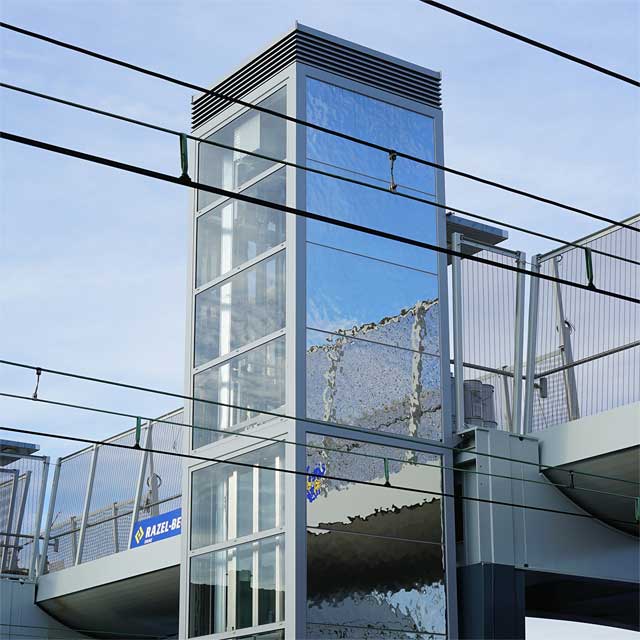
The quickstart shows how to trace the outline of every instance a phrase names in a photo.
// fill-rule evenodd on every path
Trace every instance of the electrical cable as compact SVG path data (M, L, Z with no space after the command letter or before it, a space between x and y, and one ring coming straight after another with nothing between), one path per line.
M218 429L159 418L153 418L122 412L58 401L37 399L43 403L59 407L70 408L102 414L144 420L151 424L165 424L193 430L209 431L220 434L223 438L234 437L242 437L263 442L275 443L343 454L345 451L329 447L292 441L281 438L262 436L242 431ZM554 469L569 474L570 484L557 483L550 480L537 480L530 478L514 477L502 474L479 471L462 467L411 461L412 465L420 467L429 467L469 474L543 485L548 487L552 486L559 489L568 489L620 498L637 499L634 495L599 490L575 486L575 480L572 485L572 476L579 475L638 485L632 481L619 479L583 472L561 469ZM379 460L384 457L349 450L349 455ZM0 392L0 397L24 400L33 400L23 395ZM481 457L494 457L493 455L480 453L461 448L460 451ZM407 460L386 456L387 460L394 462L407 463ZM538 467L540 471L545 465L528 462L529 465ZM416 453L427 453L419 450L412 450ZM521 462L514 459L509 459L510 462ZM95 522L90 526L94 526L102 522ZM392 449L394 445L384 445ZM128 515L124 512L119 517ZM323 423L330 427L331 423Z
M640 87L640 81L612 70L596 64L586 59L581 58L545 44L537 40L530 38L518 33L459 10L439 2L432 0L418 0L421 2L469 21L527 44L591 69L637 87Z
M52 152L110 167L167 182L192 188L256 205L263 206L317 221L413 246L465 259L510 271L596 293L640 305L640 299L560 278L555 277L539 272L532 272L520 267L497 262L475 255L468 255L462 252L365 226L254 197L208 185L130 164L29 138L2 131L0 138Z
M390 148L292 116L224 94L214 89L207 88L112 57L4 22L0 22L0 27L88 56L155 78L233 103L300 125L358 144L409 160L496 188L554 206L616 226L640 232L640 230L624 223L589 211L566 204L488 179L484 178Z
M494 218L474 213L448 205L443 205L435 201L416 196L396 190L392 191L384 187L298 163L229 145L209 139L203 138L165 127L71 101L6 83L0 83L0 87L95 114L176 136L183 136L193 141L262 159L287 166L387 193L432 206L446 208L452 212L467 216L494 224L499 224L510 229L558 243L563 247L568 246L584 249L583 245L519 226ZM381 182L385 180L330 163L309 159L313 162L321 164L340 170ZM640 266L640 262L629 258L612 254L593 248L592 253ZM423 193L419 190L398 183L397 187Z
M156 635L134 632L119 630L121 631L110 631L102 629L75 628L71 629L55 628L47 626L30 625L0 622L0 627L46 630L48 632L47 636L39 636L16 634L10 631L11 637L16 636L29 638L32 640L35 638L46 638L49 640L63 640L71 636L62 636L57 634L69 633L73 634L72 638L76 638L78 633L88 633L99 634L109 636L116 636L116 640L120 640L124 638L131 640L141 639L160 640L171 637L164 635L160 636Z
M4 360L0 360L0 364L32 370L39 368L44 372L59 376L143 392L230 409L255 413L273 418L280 418L294 421L299 420L315 425L353 431L361 435L371 434L371 430L353 425L316 419L309 417L299 418L283 413L237 405L214 400L196 397L108 379L87 376L66 371L56 370ZM544 469L563 470L533 462L489 453L478 453L466 447L459 447L425 440L420 442L436 448L463 453L470 453L488 458L529 465ZM630 484L638 487L639 483L609 476L577 471L567 470L567 473L572 473ZM39 398L34 401L66 407L93 411L93 408L82 405L74 405L57 401L45 400ZM187 425L188 428L220 432L227 437L229 432L209 427L199 427L195 425ZM132 418L141 417L102 409L94 409L98 412ZM413 445L417 440L412 437L394 434L399 441ZM0 396L29 400L35 400L29 396L21 396L2 392ZM243 434L243 437L257 439L269 439L262 436L256 436L252 434ZM152 418L145 418L151 422L160 421ZM169 421L168 424L181 424Z
M236 467L253 468L309 478L356 484L397 491L405 491L411 493L432 495L437 497L458 499L487 504L526 509L537 511L584 518L592 520L599 520L596 516L582 512L573 512L543 507L470 496L457 496L453 493L432 491L415 487L395 486L388 484L382 484L371 481L317 473L305 470L288 469L259 464L254 464L231 459L210 457L189 453L170 451L164 451L146 447L137 447L117 443L55 433L50 433L31 429L3 426L0 429L14 433L20 433L26 435L78 442L95 446L107 446L130 451L138 451L206 462L231 465ZM613 519L608 521L629 525L638 524L631 521Z
M222 438L235 437L247 438L261 442L275 443L342 454L346 451L325 446L297 442L275 437L263 436L241 431L220 429L159 418L153 418L117 411L58 401L37 399L42 402L49 405L80 410L107 415L145 420L150 424L166 424L192 430L208 431L219 434ZM566 484L554 482L550 480L537 480L530 478L516 477L443 464L434 464L423 462L411 461L412 466L429 467L470 474L554 487L560 489L566 489L635 500L636 496L624 493L612 492L575 486L574 475L580 475L635 485L639 484L632 481L583 472L549 467L545 465L508 458L508 462L519 462L538 467L540 474L544 467L569 474L570 483ZM464 448L451 448L452 449L480 457L494 458L499 456L481 453ZM349 455L380 460L383 456L353 451L348 451ZM0 392L0 397L24 400L33 400L23 395ZM388 460L394 462L407 463L407 460L384 456ZM423 453L427 455L439 455L413 449L413 453ZM389 448L394 448L394 445L384 445ZM325 422L325 426L334 426ZM360 434L364 433L360 427Z

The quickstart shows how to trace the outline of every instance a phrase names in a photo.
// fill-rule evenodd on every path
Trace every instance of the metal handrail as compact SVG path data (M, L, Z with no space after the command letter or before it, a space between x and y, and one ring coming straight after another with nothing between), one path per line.
M565 370L583 364L620 352L640 346L640 340L633 342L596 354L581 359L575 360L571 363L553 368L540 373L536 373L534 377L536 378L545 377Z
M113 515L101 520L91 523L87 522L87 529L102 524L112 521L119 518L128 516L133 513L133 509ZM145 510L151 507L158 506L165 503L182 497L181 493L152 503L146 504L140 509ZM51 540L61 538L68 535L79 532L82 526L79 526L58 534L50 535L49 539Z

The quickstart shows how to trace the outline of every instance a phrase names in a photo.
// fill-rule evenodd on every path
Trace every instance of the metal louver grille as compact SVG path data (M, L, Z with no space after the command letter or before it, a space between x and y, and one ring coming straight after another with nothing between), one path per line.
M295 61L334 73L436 108L441 107L441 83L439 75L427 73L343 44L329 40L297 28L215 87L215 91L235 98L241 98ZM209 120L228 105L230 101L204 93L194 100L192 106L192 126L194 130Z

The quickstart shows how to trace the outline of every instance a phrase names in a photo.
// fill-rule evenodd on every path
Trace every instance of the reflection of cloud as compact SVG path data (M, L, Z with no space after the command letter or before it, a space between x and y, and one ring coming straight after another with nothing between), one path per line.
M308 299L307 306L307 322L308 326L321 329L328 331L337 331L341 329L345 330L353 327L359 323L356 318L343 315L337 304L327 296L323 295L318 292L313 298ZM321 301L317 300L322 297Z

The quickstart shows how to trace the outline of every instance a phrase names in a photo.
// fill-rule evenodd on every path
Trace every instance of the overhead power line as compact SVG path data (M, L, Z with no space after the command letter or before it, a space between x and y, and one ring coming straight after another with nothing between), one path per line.
M508 507L525 509L562 515L578 517L598 521L597 517L585 512L574 512L551 508L470 496L458 495L442 491L438 492L420 488L404 486L394 486L389 484L326 474L322 475L311 471L273 467L262 464L254 464L231 459L210 457L189 453L161 450L145 447L135 447L123 444L55 433L50 433L37 430L4 426L0 426L1 430L33 436L43 437L77 442L97 446L106 446L121 449L152 453L187 459L228 465L236 467L258 469L308 478L315 478L367 486L394 491L402 491L445 498L449 498ZM636 522L621 520L611 520L610 522L635 526Z
M260 153L225 144L217 141L188 134L183 132L71 101L10 84L0 83L0 87L67 106L179 137L183 136L193 141L267 160L276 163L361 186L425 204L430 206L445 207L438 202L373 184L316 168ZM478 219L494 224L499 224L505 227L530 235L553 241L561 245L584 249L583 245L519 226L494 218L467 211L447 204L445 208L452 212ZM591 248L592 253L640 266L640 262L626 257L608 253L595 248ZM330 165L338 169L356 173L349 168ZM363 174L358 174L372 179L383 181L379 178ZM398 182L397 187L406 187Z
M2 131L0 138L56 153L156 179L204 191L256 205L266 207L320 222L325 223L412 246L461 258L510 271L596 293L636 304L640 303L639 299L623 294L595 288L591 286L552 276L539 272L532 272L516 266L497 262L475 255L468 255L462 252L392 233L292 207L282 204L208 185L107 158Z
M236 104L300 125L362 145L434 168L493 187L598 220L618 227L631 229L636 232L640 230L623 222L523 190L415 156L399 150L390 148L283 113L204 87L109 56L29 30L4 22L0 22L0 27L85 55L152 77Z
M640 87L640 81L589 61L546 44L472 15L461 11L455 8L433 0L420 0L420 2L449 13L527 44L591 69L637 87Z
M303 420L309 424L326 427L332 427L355 432L361 436L372 431L365 428L347 424L322 420L310 417L298 417L275 411L254 408L198 397L102 378L53 369L7 360L0 360L0 364L63 377L159 395L193 402L197 402L223 408L251 412L272 418L277 418L291 420ZM491 453L477 453L467 447L460 447L434 442L427 443L435 448L461 453L470 453L488 458L534 466L540 469L556 469L558 468L534 462ZM82 405L75 405L68 403L24 396L2 392L0 396L42 402L54 405L91 411L93 408ZM585 472L568 470L567 473L610 480L639 486L639 483L623 479ZM103 409L95 411L113 415L119 415L123 417L136 418L141 417ZM415 438L395 435L397 439L413 446L416 442ZM249 434L243 434L244 437L271 439ZM159 422L176 423L169 421L146 418L151 421ZM196 429L202 428L195 425L187 425L191 428ZM207 426L204 430L218 431ZM230 433L221 430L226 436Z
M129 413L77 404L32 397L24 395L0 392L0 397L30 401L34 401L55 406L80 410L101 414L146 421L150 424L166 424L192 430L197 430L213 432L224 438L233 437L246 438L260 442L277 443L317 450L343 454L345 451L324 446L292 441L281 438L258 435L254 433L208 427L160 418L153 418ZM412 461L413 465L421 467L430 467L468 474L555 487L559 489L569 489L582 492L593 493L626 499L635 500L636 496L632 495L577 486L575 482L575 476L595 477L601 479L637 485L631 481L581 472L576 472L562 469L570 479L568 484L554 482L549 479L545 480L538 480L531 478L515 477L502 474L480 471L463 467ZM382 456L353 451L349 451L350 455L380 460ZM491 454L485 454L460 448L461 451L481 457L492 457ZM385 456L388 461L406 463L406 460ZM534 463L529 466L535 466L540 470L546 466ZM518 462L510 457L509 462ZM416 453L421 450L411 449Z

